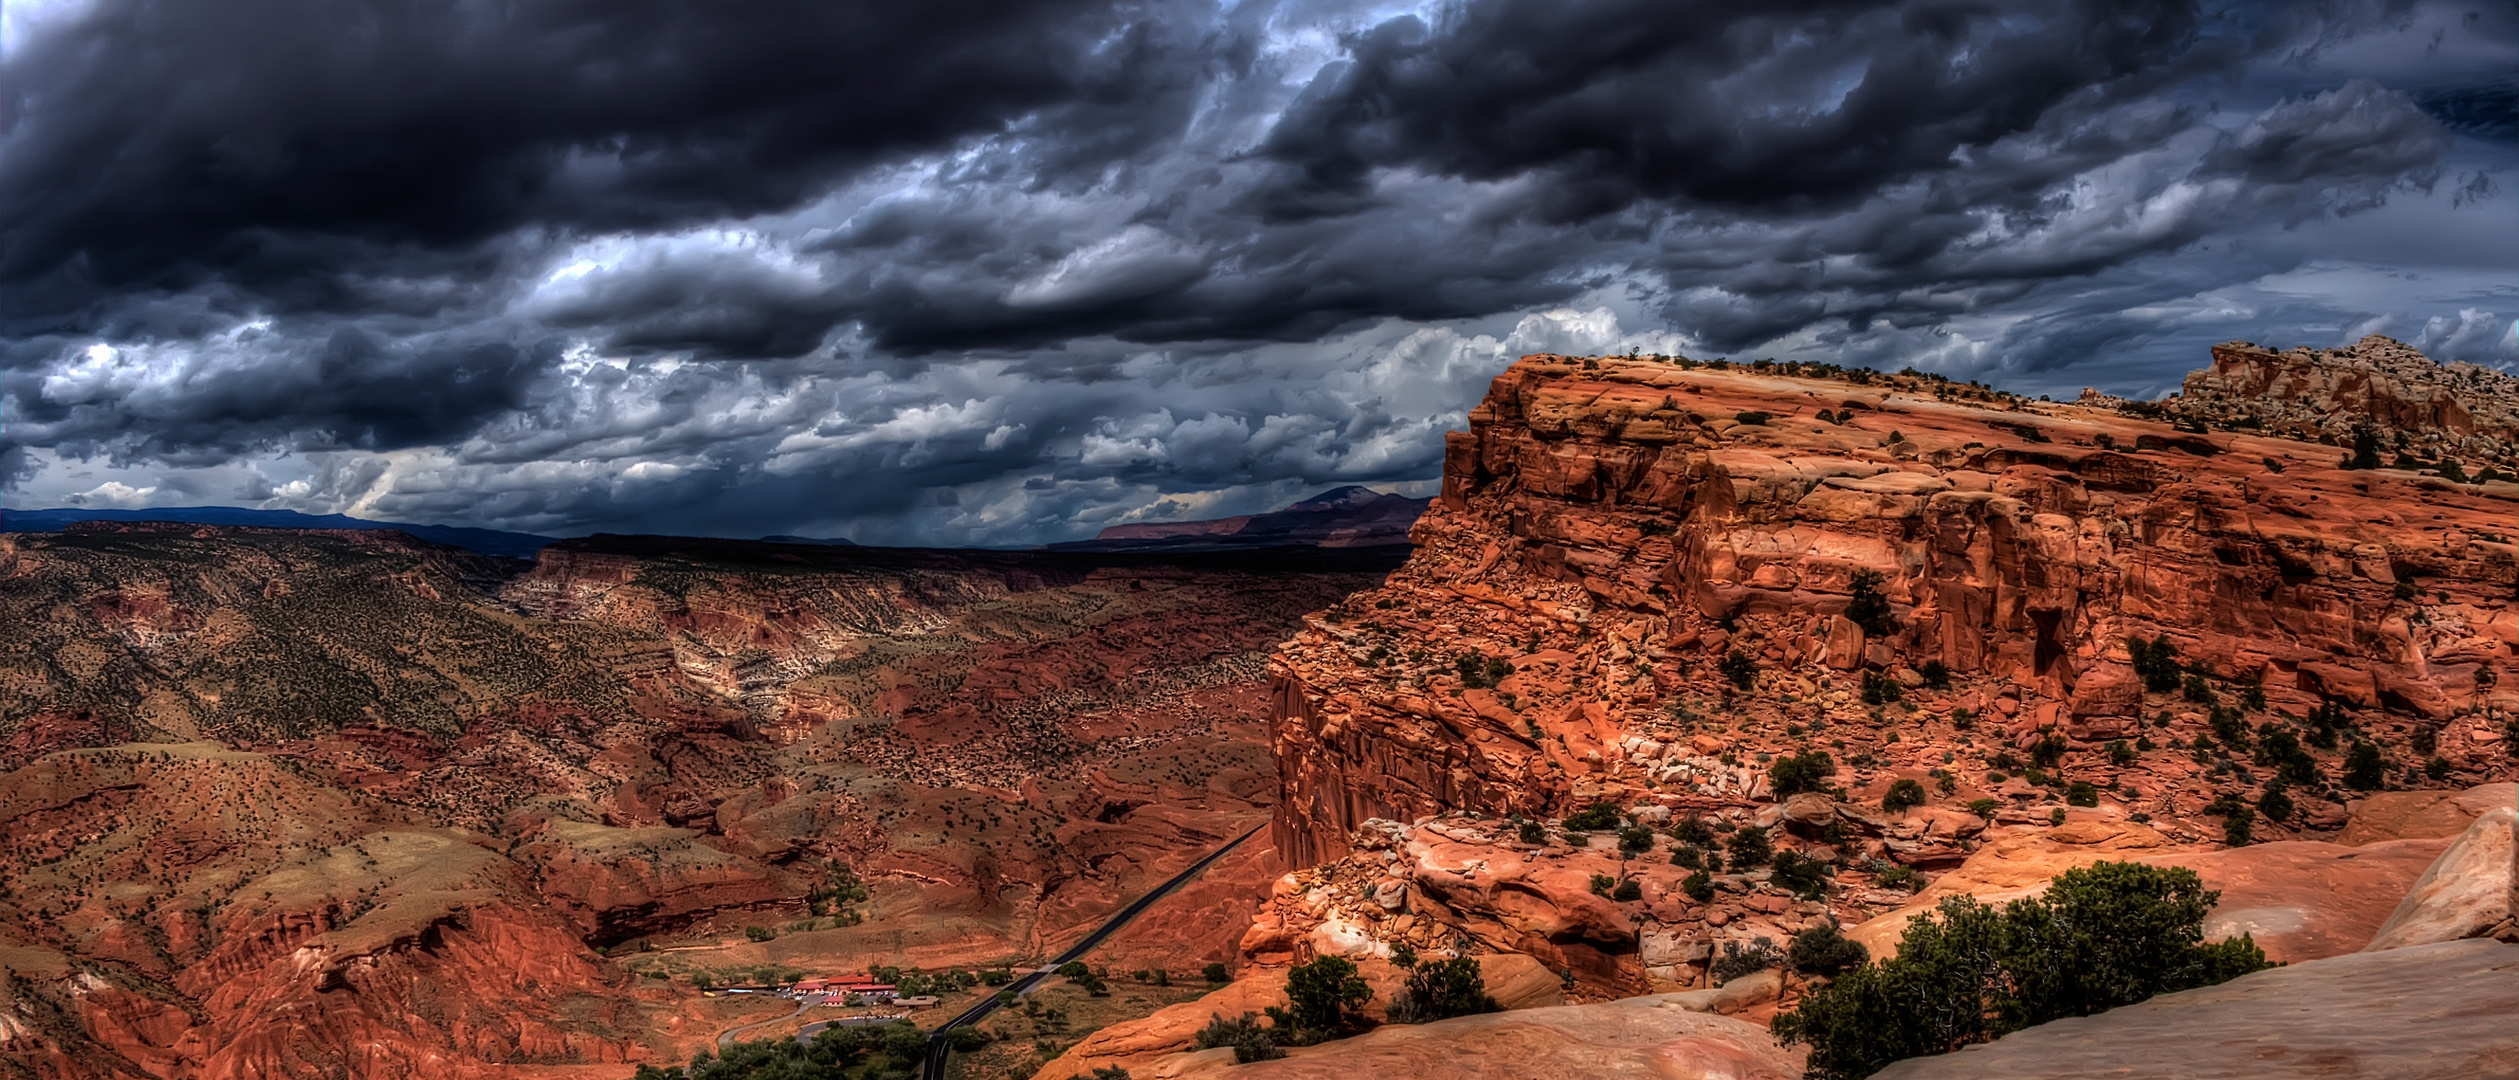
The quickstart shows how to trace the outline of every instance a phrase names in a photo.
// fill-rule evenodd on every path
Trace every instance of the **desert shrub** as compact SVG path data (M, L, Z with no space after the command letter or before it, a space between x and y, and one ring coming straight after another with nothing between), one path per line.
M1951 674L1946 664L1938 659L1924 661L1918 671L1924 680L1924 685L1928 688L1938 690L1948 690L1951 686Z
M1921 875L1910 866L1892 864L1879 869L1875 874L1876 883L1882 887L1901 889L1910 893L1920 892L1924 887L1925 882Z
M1641 883L1636 879L1631 877L1622 879L1618 882L1608 895L1613 901L1622 902L1638 901L1642 899Z
M1924 805L1928 799L1919 781L1909 778L1900 778L1892 783L1882 797L1881 806L1884 811L1896 812Z
M2148 692L2165 693L2179 688L2184 669L2177 659L2175 646L2164 634L2147 641L2138 635L2128 638L2127 645L2132 665Z
M1735 414L1735 419L1737 423L1745 425L1765 425L1773 418L1771 414L1761 411L1742 411Z
M1801 754L1780 756L1771 763L1769 769L1771 786L1774 794L1780 797L1798 793L1821 791L1827 779L1836 773L1836 765L1825 751L1809 751Z
M2031 747L2031 759L2034 764L2042 768L2053 768L2059 765L2062 757L2069 747L2067 741L2060 735L2050 732L2038 739Z
M1697 870L1682 881L1681 890L1693 900L1699 903L1711 902L1715 894L1710 873L1704 870Z
M1544 829L1539 823L1531 821L1523 821L1518 828L1518 837L1521 843L1537 845L1546 843L1546 834Z
M1720 985L1756 972L1780 967L1784 960L1783 954L1769 938L1759 937L1746 945L1739 941L1725 942L1722 952L1714 959L1710 970L1716 983Z
M1770 865L1773 872L1772 882L1804 899L1817 899L1824 893L1826 882L1833 870L1830 863L1791 852L1782 852L1775 855Z
M1355 1009L1371 998L1371 987L1358 973L1353 961L1330 955L1290 969L1286 989L1289 1006L1281 1010L1271 1006L1269 1014L1292 1041L1305 1046L1351 1029L1356 1023Z
M2218 983L2270 965L2248 936L2208 945L2202 941L2202 922L2217 898L2192 870L2100 862L2060 874L2042 897L2026 898L1999 910L1965 896L1946 899L1933 916L1909 922L1895 957L1846 969L1835 981L1806 995L1796 1010L1777 1016L1771 1029L1786 1042L1812 1046L1806 1075L1814 1080L1855 1080L1902 1059L1948 1052L2051 1020L2092 1014L2164 993Z
M1389 1022L1405 1024L1425 1023L1456 1017L1500 1011L1501 1006L1485 989L1481 968L1474 958L1463 956L1445 960L1418 964L1410 970L1402 988L1394 997L1387 1010Z
M1086 1080L1134 1080L1128 1069L1118 1066L1104 1066L1095 1069L1087 1076ZM955 1029L959 1031L968 1029Z
M1199 1050L1232 1046L1238 1064L1285 1057L1285 1053L1277 1044L1271 1031L1260 1023L1254 1013L1244 1013L1239 1019L1228 1020L1220 1015L1211 1015L1211 1022L1196 1035L1192 1046Z
M1620 810L1613 802L1601 801L1564 819L1564 828L1570 832L1590 832L1616 828L1622 817Z
M752 942L764 942L774 939L777 935L777 931L771 927L756 925L744 927L745 936Z
M1648 851L1653 847L1656 835L1650 827L1636 826L1621 830L1619 840L1620 851L1631 853L1638 853Z
M1738 689L1745 692L1755 688L1757 668L1755 660L1742 650L1733 649L1717 663L1718 671Z
M1870 635L1884 635L1897 628L1891 603L1880 588L1884 578L1878 571L1863 569L1854 572L1850 582L1850 597L1845 613L1846 618L1860 626Z
M1671 865L1694 869L1701 868L1704 864L1704 854L1701 849L1686 845L1674 846L1669 860Z
M1993 798L1979 798L1970 801L1966 807L1968 811L1990 822L2000 807L2000 801Z
M1707 825L1703 818L1692 814L1682 819L1672 828L1671 833L1674 839L1683 844L1702 848L1714 844L1714 833Z
M1903 697L1903 689L1895 680L1875 670L1865 670L1861 676L1860 700L1865 704L1876 706L1900 701Z
M2088 781L2075 780L2069 785L2064 800L2069 806L2086 807L2096 807L2099 801L2097 788Z
M2182 682L2182 696L2189 702L2210 707L2218 704L2218 697L2211 685L2201 674L2188 674Z
M1836 922L1832 921L1806 928L1794 934L1787 951L1787 965L1796 974L1834 977L1847 970L1861 966L1869 961L1869 952L1863 945L1846 937Z
M2357 741L2346 757L2343 780L2347 786L2364 791L2375 790L2383 786L2388 763L2377 746L2367 741Z
M1203 977L1209 984L1223 984L1231 981L1231 973L1228 966L1220 962L1212 962L1205 965L1201 972Z
M2279 775L2266 781L2257 804L2257 811L2271 821L2280 822L2288 820L2297 809L2287 791L2288 783Z
M1618 879L1611 875L1602 873L1592 873L1589 878L1589 888L1592 894L1605 898L1609 897L1618 884Z
M2253 809L2243 806L2234 806L2224 815L2223 824L2226 844L2231 847L2245 847L2253 842L2253 823L2257 814Z
M2116 739L2107 744L2106 751L2112 765L2122 767L2133 763L2138 757L2137 750L2124 739Z
M1769 862L1774 855L1767 830L1753 826L1740 828L1726 842L1731 865L1737 868L1750 869Z

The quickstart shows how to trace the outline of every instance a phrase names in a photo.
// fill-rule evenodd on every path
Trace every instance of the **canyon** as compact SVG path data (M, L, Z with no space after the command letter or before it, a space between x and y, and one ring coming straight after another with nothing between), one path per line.
M614 1075L635 1061L682 1060L749 1012L698 989L775 970L836 972L1006 963L1062 947L1127 899L1264 819L1276 784L1264 740L1265 654L1301 616L1379 578L1395 554L1291 549L1234 556L940 552L624 537L563 541L523 564L376 532L281 531L180 524L96 523L0 539L8 666L0 677L1 964L0 1059L43 1077ZM1262 843L1228 861L1104 948L1103 956L1182 970L1227 958L1277 863Z
M1944 896L2016 899L2069 868L2114 859L2195 869L2221 896L2210 934L2250 934L2278 961L2328 964L2378 944L2514 937L2508 885L2470 886L2511 858L2505 807L2519 800L2519 483L2512 380L2373 339L2336 351L2224 346L2169 399L2046 401L1919 373L1653 356L1524 356L1447 440L1441 494L1429 504L1347 491L1270 516L1127 527L1062 551L954 552L637 537L564 540L524 563L390 534L114 522L0 536L0 824L0 1058L32 1076L626 1076L635 1063L678 1062L752 1013L701 988L756 972L1003 965L1046 955L1225 839L1265 831L1096 953L1095 963L1182 974L1222 962L1232 984L1085 1032L1028 1026L1044 1076L1196 1075L1225 1065L1190 1040L1208 1014L1274 1004L1294 963L1352 958L1389 998L1395 948L1477 957L1508 1013L1373 1033L1253 1066L1256 1075L1330 1075L1358 1054L1396 1075L1445 1075L1443 1040L1615 1074L1792 1075L1796 1059L1755 1026L1794 1001L1796 980L1717 971L1725 956L1829 924L1886 956L1906 921Z

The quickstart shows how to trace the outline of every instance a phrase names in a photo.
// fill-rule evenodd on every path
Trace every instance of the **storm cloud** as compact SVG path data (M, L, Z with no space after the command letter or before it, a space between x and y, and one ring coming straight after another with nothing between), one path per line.
M9 506L219 501L552 531L842 532L872 541L1009 544L1068 538L1123 519L1257 510L1332 483L1423 484L1484 381L1520 351L1640 348L1924 367L2025 389L2155 391L2232 335L2293 345L2390 331L2462 360L2519 360L2519 261L2483 239L2519 224L2499 177L2519 153L2507 112L2519 74L2519 16L2457 3L2238 6L2080 0L1715 3L1477 0L1429 5L961 0L925 5L521 2L502 4L12 2L0 97L0 476Z

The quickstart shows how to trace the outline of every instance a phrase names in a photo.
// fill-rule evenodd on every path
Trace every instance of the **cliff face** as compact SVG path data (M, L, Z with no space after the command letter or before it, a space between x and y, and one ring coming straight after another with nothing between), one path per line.
M1996 788L1962 723L1931 734L1853 700L1872 681L1915 692L1947 671L1952 690L1926 689L1905 704L1992 718L2023 748L2050 734L2066 740L2065 763L2092 761L2108 741L2201 732L2213 716L2201 703L2261 692L2287 724L2332 701L2399 767L2441 757L2432 784L2506 773L2497 711L2519 706L2510 486L2455 484L2401 470L2341 472L2335 448L2236 430L2200 433L2096 408L2036 403L1922 377L1714 368L1659 360L1539 356L1515 363L1447 445L1444 495L1416 526L1417 552L1387 583L1310 622L1274 659L1279 845L1296 867L1339 858L1368 818L1407 820L1452 810L1545 815L1602 798L1712 807L1763 793L1762 755L1817 744L1856 764L1855 786L1947 764L1953 801ZM2098 767L2162 775L2140 786L2145 811L2190 815L2230 774L2199 781L2166 752ZM2146 694L2127 641L2165 639L2200 680L2195 696ZM2456 400L2463 375L2424 384ZM1854 607L1858 592L1877 594L1878 611Z

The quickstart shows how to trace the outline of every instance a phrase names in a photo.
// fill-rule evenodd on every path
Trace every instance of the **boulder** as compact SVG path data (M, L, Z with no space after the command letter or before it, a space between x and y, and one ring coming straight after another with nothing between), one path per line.
M2519 945L2470 940L2340 956L2257 972L2220 985L2165 995L2091 1016L2039 1025L1956 1053L1897 1062L1875 1074L1873 1080L2088 1080L2129 1077L2174 1080L2432 1080L2519 1077Z
M2418 879L2366 947L2374 952L2475 937L2519 942L2519 877L2514 877L2514 858L2519 858L2519 808L2503 806L2479 818Z

